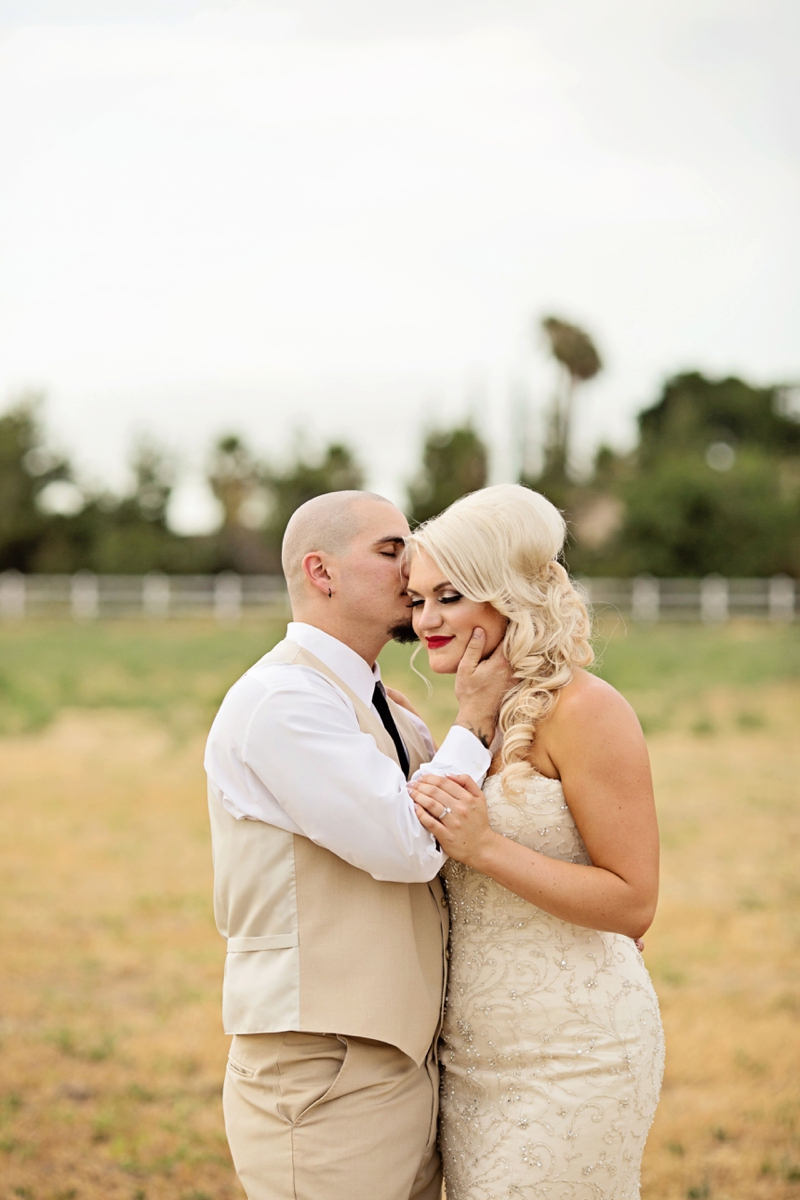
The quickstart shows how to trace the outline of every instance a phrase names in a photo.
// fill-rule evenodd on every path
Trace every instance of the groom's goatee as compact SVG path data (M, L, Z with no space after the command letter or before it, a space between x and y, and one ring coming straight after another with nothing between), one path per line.
M392 640L400 644L413 644L419 640L410 621L408 622L395 625L388 631Z

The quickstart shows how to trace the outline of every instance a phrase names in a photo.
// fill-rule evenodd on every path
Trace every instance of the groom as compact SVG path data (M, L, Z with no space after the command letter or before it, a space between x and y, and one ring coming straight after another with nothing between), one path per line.
M438 1072L435 1049L444 996L448 907L437 876L445 856L417 820L405 782L425 762L427 771L484 777L500 701L509 684L504 662L497 654L482 663L483 635L477 631L457 675L458 717L437 753L422 721L386 695L375 659L388 640L413 641L401 558L409 527L400 510L379 495L341 491L312 499L293 514L283 541L283 564L294 618L283 641L249 670L228 692L211 729L206 754L215 877L215 917L228 946L222 999L224 1027L233 1036L223 1095L226 1128L237 1173L250 1200L439 1200L442 1178L436 1143Z

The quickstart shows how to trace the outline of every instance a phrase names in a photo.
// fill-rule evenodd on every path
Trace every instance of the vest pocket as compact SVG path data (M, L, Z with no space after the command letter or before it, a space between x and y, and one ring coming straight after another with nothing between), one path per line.
M298 932L292 933L276 934L254 937L234 937L227 940L227 953L246 953L264 950L283 949L293 948L299 945Z

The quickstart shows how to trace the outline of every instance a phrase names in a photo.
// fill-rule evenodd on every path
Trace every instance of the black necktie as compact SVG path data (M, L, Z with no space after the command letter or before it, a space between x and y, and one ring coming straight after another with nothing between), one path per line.
M389 706L384 688L381 682L377 682L374 689L372 700L374 706L381 718L383 724L390 736L396 748L400 767L408 779L410 763L407 751L393 717Z

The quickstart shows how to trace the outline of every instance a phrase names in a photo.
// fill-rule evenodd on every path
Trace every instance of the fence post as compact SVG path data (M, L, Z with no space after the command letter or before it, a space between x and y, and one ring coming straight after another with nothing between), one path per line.
M792 621L795 614L795 583L791 577L784 575L774 575L769 581L768 603L770 619L774 621Z
M631 613L633 621L652 622L658 622L660 615L660 589L659 580L652 576L642 574L632 580Z
M26 583L24 575L20 572L15 570L9 570L0 574L0 618L5 619L24 619L26 607Z
M241 615L242 593L242 584L240 576L233 572L223 572L216 576L214 584L214 615L218 621L237 621Z
M728 620L729 614L729 587L727 579L717 574L712 574L705 577L701 582L701 620L707 623L724 622Z
M97 575L89 571L78 571L71 577L70 586L70 599L72 618L77 621L95 620L99 614L99 588Z
M144 614L149 617L158 618L165 618L169 615L170 599L170 578L161 571L152 571L145 576L143 582L142 600Z

